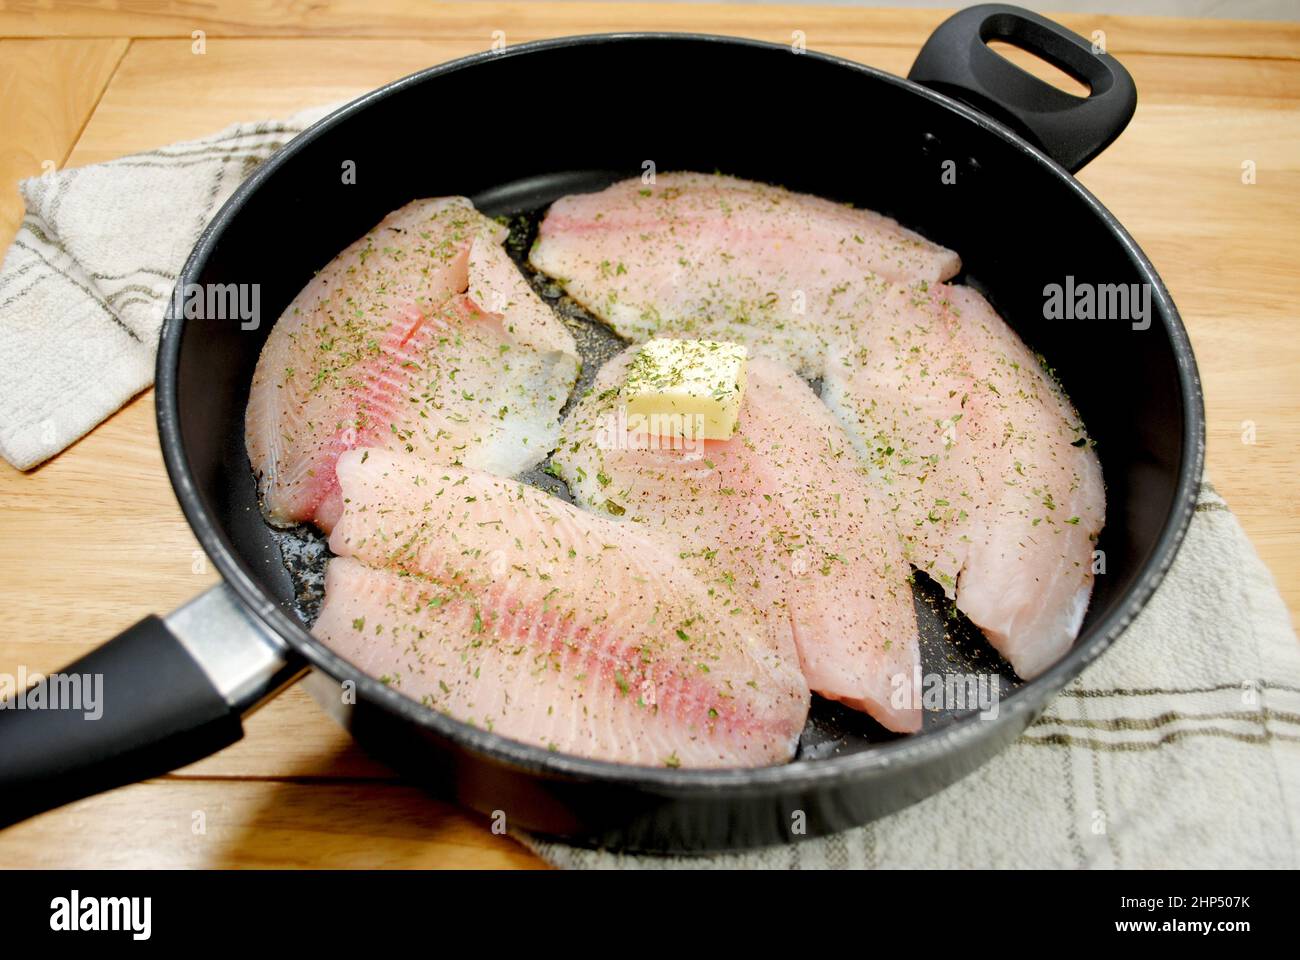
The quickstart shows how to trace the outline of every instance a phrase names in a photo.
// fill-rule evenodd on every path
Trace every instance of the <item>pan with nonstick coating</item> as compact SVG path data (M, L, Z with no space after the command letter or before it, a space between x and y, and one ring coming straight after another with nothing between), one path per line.
M1116 138L1133 113L1137 95L1123 66L1056 24L1017 8L992 5L965 10L942 25L920 54L908 80L816 52L734 38L661 34L589 36L532 43L443 64L369 93L299 135L254 173L214 218L185 265L179 284L258 284L261 323L168 316L158 357L157 408L164 457L184 513L225 582L167 618L149 617L64 671L103 675L103 712L97 721L71 711L0 711L0 822L9 822L88 794L173 769L240 739L242 716L300 677L369 750L430 790L534 833L627 850L674 851L750 847L843 829L895 811L954 783L1019 735L1061 688L1118 638L1149 598L1171 563L1191 516L1203 461L1203 404L1192 351L1172 301L1149 262L1120 224L1070 175ZM950 623L936 588L920 577L916 592L926 668L997 673L1005 683L997 712L936 712L916 736L895 737L866 717L817 699L795 761L769 768L705 770L635 767L584 759L520 743L438 714L361 673L313 638L307 630L317 543L306 533L279 535L263 521L244 443L244 414L253 368L273 321L313 273L390 211L416 198L460 193L487 214L509 216L518 257L540 212L554 199L645 171L716 170L881 211L962 255L963 274L1058 375L1096 443L1108 493L1093 600L1078 640L1063 661L1023 685L965 622ZM1152 306L1146 319L1045 320L1045 287L1078 284L1147 284ZM1089 85L1090 97L1073 97L1041 82L989 49L990 38L1020 45ZM591 322L551 290L551 301L575 323ZM586 355L589 374L601 347L594 335Z

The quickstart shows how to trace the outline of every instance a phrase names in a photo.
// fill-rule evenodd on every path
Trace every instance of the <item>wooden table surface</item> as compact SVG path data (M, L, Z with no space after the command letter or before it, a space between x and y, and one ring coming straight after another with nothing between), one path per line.
M235 121L281 116L303 107L342 100L427 66L484 49L501 30L507 43L558 35L628 29L689 30L743 35L784 42L802 30L809 46L904 74L920 45L947 11L716 5L493 3L436 4L415 0L234 1L160 3L6 4L0 12L0 241L7 244L23 214L15 182L46 170L88 164L206 133ZM1087 37L1098 30L1136 79L1141 102L1126 134L1082 173L1081 179L1131 230L1166 280L1191 333L1207 394L1209 470L1276 577L1294 617L1300 606L1300 342L1294 260L1300 244L1300 25L1070 14L1056 18ZM248 720L243 742L176 773L43 815L0 834L0 866L532 867L541 861L474 815L431 801L368 758L301 691L292 689ZM0 602L9 626L0 639L0 673L54 670L147 613L168 611L215 581L172 497L155 437L152 393L146 392L69 450L27 475L0 464ZM207 831L195 833L195 812L202 812ZM194 53L195 31L202 31L204 53ZM1256 182L1242 183L1248 161Z

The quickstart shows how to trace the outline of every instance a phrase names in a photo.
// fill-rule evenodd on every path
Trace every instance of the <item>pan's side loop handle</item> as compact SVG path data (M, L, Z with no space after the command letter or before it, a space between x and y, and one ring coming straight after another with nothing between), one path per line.
M1128 71L1105 51L1095 51L1092 43L1052 21L1024 9L1004 4L983 4L960 11L939 26L924 45L910 71L908 78L966 103L1008 125L1071 172L1078 171L1119 136L1137 108L1136 88ZM1020 48L1054 65L1090 88L1089 96L1081 97L1062 91L1016 66L988 46L990 40L1000 40Z
M218 751L243 737L241 716L298 676L305 667L281 643L245 612L223 584L165 619L150 615L70 665L0 703L0 827L95 793L170 771Z

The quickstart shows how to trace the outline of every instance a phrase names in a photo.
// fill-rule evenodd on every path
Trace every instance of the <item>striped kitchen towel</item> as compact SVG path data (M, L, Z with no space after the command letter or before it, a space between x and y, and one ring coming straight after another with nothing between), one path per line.
M27 470L66 448L152 383L159 330L177 275L203 228L243 179L282 144L334 108L324 107L305 111L283 121L238 124L205 139L180 143L96 165L51 173L20 183L27 213L0 269L0 454L18 469Z
M1300 867L1300 647L1274 582L1224 501L1205 482L1185 544L1152 600L1110 651L1088 668L1013 745L976 772L925 801L864 827L823 838L745 853L684 857L633 856L574 848L523 836L519 838L553 865L574 868L1013 868Z

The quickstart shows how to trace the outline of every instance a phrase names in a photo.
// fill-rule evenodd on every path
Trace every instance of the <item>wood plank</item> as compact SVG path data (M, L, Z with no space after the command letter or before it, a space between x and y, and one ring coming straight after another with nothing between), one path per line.
M307 107L346 101L385 83L448 60L478 52L482 46L472 41L303 39L297 40L235 40L212 42L203 56L192 54L189 44L168 40L137 40L104 95L91 125L69 159L74 166L94 163L177 140L201 137L233 122L283 116ZM1176 57L1135 55L1125 58L1138 83L1143 104L1162 103L1209 106L1235 104L1246 98L1256 107L1293 108L1300 97L1300 64L1294 61L1216 60L1212 78L1207 71L1188 70L1185 60ZM837 43L824 46L825 51L896 73L906 73L914 52L889 46ZM1017 62L1040 73L1046 72L1027 56L1013 55ZM1120 143L1134 136L1131 128Z
M951 10L911 9L854 9L841 6L555 2L428 3L423 0L319 0L308 5L280 0L226 0L216 5L184 0L161 0L147 5L111 0L94 0L88 3L14 4L0 11L0 37L69 36L191 37L194 30L204 30L208 38L262 36L430 37L478 40L486 48L496 30L504 31L508 42L582 33L622 30L697 31L756 37L789 43L794 30L802 31L811 47L837 42L900 45L915 51ZM1189 55L1296 58L1300 53L1300 23L1282 22L1180 19L1064 12L1050 16L1084 36L1101 29L1112 52L1145 52Z
M303 108L347 101L385 83L433 65L480 51L483 45L471 41L389 40L225 40L210 41L203 56L193 54L189 43L170 40L135 40L69 161L82 166L178 140L202 137L234 122L283 117Z
M1300 349L1288 309L1295 222L1300 222L1300 26L1142 20L1140 18L1067 18L1075 29L1107 28L1110 49L1123 57L1137 79L1143 102L1130 129L1081 178L1126 224L1162 271L1193 336L1208 394L1210 472L1270 565L1294 615L1300 617L1300 505L1291 501L1300 460ZM507 39L647 26L787 38L793 28L807 31L809 45L904 73L941 11L870 11L839 8L490 3L438 8L412 0L306 4L248 0L219 6L163 2L129 15L107 3L0 11L0 35L30 35L32 24L82 37L131 33L160 38L134 42L71 154L70 140L25 127L5 139L35 158L63 141L68 164L98 161L186 137L197 137L236 120L280 116L313 104L342 100L449 57L484 49L494 28L507 30ZM93 798L0 834L0 861L17 866L526 866L536 858L484 828L484 822L392 781L300 689L291 690L247 721L245 741L172 776ZM171 609L216 579L205 566L194 572L196 545L171 497L146 393L60 457L27 476L0 465L0 599L26 639L0 641L0 672L54 669L143 614ZM19 62L18 75L41 77L40 67L51 62L47 86L85 102L75 50L99 50L99 57L124 49L124 41L62 40L69 56ZM373 39L236 39L309 30L340 36L360 31ZM206 23L212 28L202 57L190 52L189 24ZM0 107L27 119L39 90L19 107L7 93ZM193 810L206 810L205 837L190 833ZM1243 159L1256 162L1257 184L1239 181ZM1241 443L1241 421L1256 423L1256 444ZM0 72L20 48L0 40Z
M128 45L126 38L69 40L0 40L0 126L5 132L0 148L0 250L7 247L23 217L23 203L17 189L18 180L61 168Z
M0 565L8 572L2 589L8 617L24 625L24 634L52 645L81 644L113 635L145 614L168 612L218 580L194 539L174 497L161 458L154 421L152 393L136 399L62 455L26 475L0 464Z
M1234 104L1143 102L1129 130L1080 178L1116 214L1151 258L1171 292L1191 336L1203 382L1207 412L1207 470L1275 577L1296 622L1300 622L1300 503L1295 496L1295 477L1300 461L1300 355L1290 291L1295 273L1293 253L1300 215L1300 117L1293 100L1284 106L1270 95L1256 102L1244 97ZM1242 162L1255 162L1257 183L1242 184ZM1243 424L1254 423L1256 443L1243 443Z
M89 798L8 828L0 836L0 855L5 865L44 869L307 868L472 869L538 868L543 863L511 837L491 834L486 819L432 799L418 788L394 784L354 783L303 784L287 782L201 781L167 778L129 786L101 796Z

